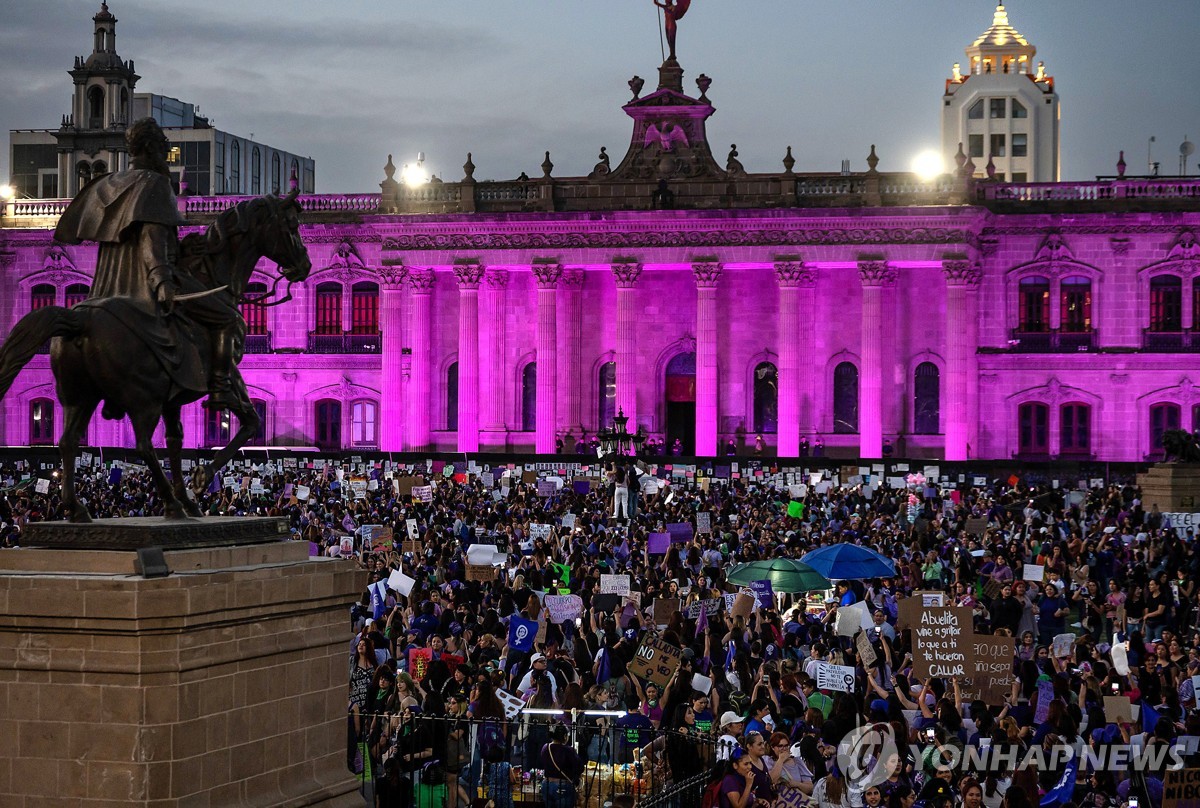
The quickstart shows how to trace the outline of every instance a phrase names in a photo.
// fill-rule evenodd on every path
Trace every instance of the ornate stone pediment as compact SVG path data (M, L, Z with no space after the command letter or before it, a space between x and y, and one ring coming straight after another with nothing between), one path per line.
M1195 234L1190 230L1185 229L1180 232L1174 243L1168 252L1167 260L1184 261L1194 261L1200 259L1200 247L1197 243Z
M1060 233L1052 231L1046 235L1035 254L1034 261L1051 263L1064 262L1074 262L1073 253Z
M53 245L45 249L43 268L47 270L78 272L78 271L66 250L61 245Z

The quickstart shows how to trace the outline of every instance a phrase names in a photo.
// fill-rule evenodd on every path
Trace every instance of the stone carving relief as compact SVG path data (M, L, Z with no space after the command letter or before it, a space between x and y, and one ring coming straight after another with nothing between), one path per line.
M65 249L58 245L52 245L45 250L43 265L43 269L60 271L78 272L69 255Z

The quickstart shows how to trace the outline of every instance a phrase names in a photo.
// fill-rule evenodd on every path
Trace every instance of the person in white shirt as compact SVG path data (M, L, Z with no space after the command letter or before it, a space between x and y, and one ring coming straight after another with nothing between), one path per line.
M728 760L733 750L739 746L739 739L744 729L744 719L732 711L727 711L721 717L719 724L723 734L718 739L716 746L716 762L723 762Z

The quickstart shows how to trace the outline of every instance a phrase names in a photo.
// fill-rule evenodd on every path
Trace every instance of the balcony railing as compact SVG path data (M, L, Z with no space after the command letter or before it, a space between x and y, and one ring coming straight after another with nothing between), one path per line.
M1200 351L1200 332L1194 331L1166 331L1151 329L1143 329L1143 350L1158 352L1195 352Z
M310 333L308 337L308 352L319 354L376 354L381 352L382 342L382 335L378 333L372 334L322 334Z
M1143 178L1102 180L1091 182L1035 183L981 183L975 187L978 201L1017 202L1076 202L1103 201L1120 199L1159 200L1195 199L1200 197L1200 180L1189 178Z
M244 353L249 354L263 354L272 352L271 339L271 335L269 332L265 334L246 335L244 345Z
M1024 331L1015 328L1011 333L1009 347L1016 352L1039 353L1057 353L1082 352L1094 350L1096 346L1096 331L1070 332L1059 330L1035 331Z

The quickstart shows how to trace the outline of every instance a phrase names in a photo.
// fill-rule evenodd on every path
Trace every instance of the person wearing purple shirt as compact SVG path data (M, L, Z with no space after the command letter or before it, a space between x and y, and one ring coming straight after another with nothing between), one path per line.
M543 802L546 808L574 808L576 801L576 784L581 776L584 768L581 760L575 749L568 744L569 731L565 725L556 724L550 730L551 741L542 748L538 761L545 774L545 780L543 786Z

